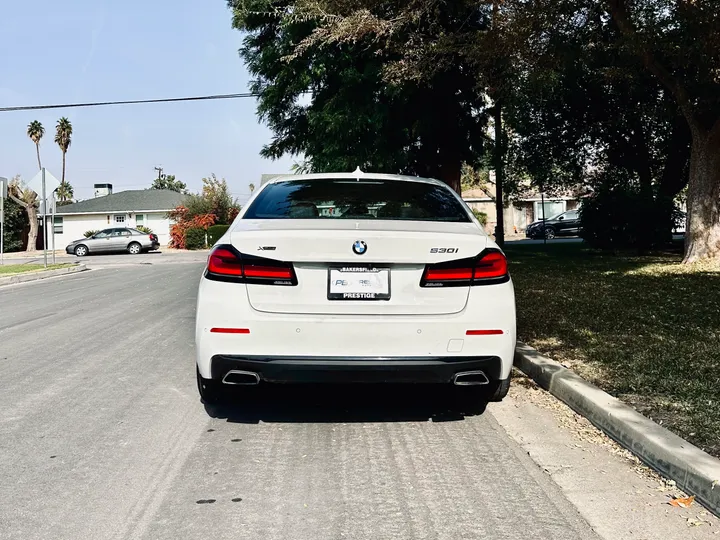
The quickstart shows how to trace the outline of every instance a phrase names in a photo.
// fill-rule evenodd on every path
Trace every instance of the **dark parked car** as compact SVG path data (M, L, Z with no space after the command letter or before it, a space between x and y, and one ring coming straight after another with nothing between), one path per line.
M89 254L115 252L126 252L132 254L138 254L144 251L156 250L160 247L159 238L154 234L147 234L132 228L113 228L100 231L90 237L74 241L66 247L66 252L81 257Z
M526 229L526 236L532 239L539 239L544 237L551 239L557 236L578 236L580 231L580 218L578 210L569 210L549 219L536 221L530 224Z

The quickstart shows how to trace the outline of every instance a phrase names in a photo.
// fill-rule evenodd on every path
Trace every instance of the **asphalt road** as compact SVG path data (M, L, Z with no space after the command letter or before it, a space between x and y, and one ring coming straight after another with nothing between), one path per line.
M238 396L232 405L208 410L199 401L195 386L193 330L196 287L202 266L196 263L109 268L0 289L0 539L56 539L321 539L590 539L599 537L557 483L536 464L509 431L533 429L517 425L523 414L503 428L497 418L514 416L512 402L490 404L486 410L467 416L448 395L404 388L269 388L256 395ZM600 493L607 476L590 485L587 472L573 489ZM610 510L593 500L600 525L613 519ZM624 483L625 465L604 465L604 473L617 466L616 480ZM559 442L544 459L566 459Z

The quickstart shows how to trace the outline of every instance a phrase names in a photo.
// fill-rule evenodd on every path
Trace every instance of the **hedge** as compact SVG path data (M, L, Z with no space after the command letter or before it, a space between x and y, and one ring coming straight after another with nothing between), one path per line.
M214 225L209 227L207 231L208 237L208 242L210 248L225 234L225 232L229 229L230 225Z
M193 227L188 229L185 233L185 248L189 250L201 249L205 248L206 231L202 228L197 227Z

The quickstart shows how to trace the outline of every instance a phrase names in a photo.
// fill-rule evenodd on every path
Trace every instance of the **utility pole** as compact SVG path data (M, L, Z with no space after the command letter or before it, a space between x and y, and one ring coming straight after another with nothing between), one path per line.
M47 256L47 209L46 186L46 171L44 167L41 170L42 176L41 183L41 190L43 214L43 240L44 262L44 266L46 269L48 265Z
M0 176L0 264L4 264L4 200L7 195L8 183L8 179Z
M504 175L502 129L502 114L501 101L497 99L494 107L495 141L495 190L497 222L495 233L495 242L502 248L504 245L505 236L504 227L504 208L503 189Z
M495 241L500 248L504 247L505 240L504 219L504 198L503 194L504 172L504 156L502 114L502 101L499 96L503 92L501 88L504 82L502 79L502 73L495 72L495 76L493 101L494 100L493 114L494 130L494 161L496 189L495 191L497 222L495 232ZM499 43L499 0L493 0L492 31L496 39Z
M159 183L162 177L163 168L161 167L154 167L155 170L158 171L158 183Z

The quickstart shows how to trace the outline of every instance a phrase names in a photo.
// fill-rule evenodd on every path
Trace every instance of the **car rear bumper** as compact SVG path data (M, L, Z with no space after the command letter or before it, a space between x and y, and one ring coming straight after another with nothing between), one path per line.
M276 356L272 357L229 355L216 355L211 358L211 378L220 381L233 369L257 374L262 381L280 383L450 383L456 374L471 371L482 371L491 381L501 379L502 363L501 358L493 356L477 357L394 357L388 358L366 357L334 357L320 358Z

